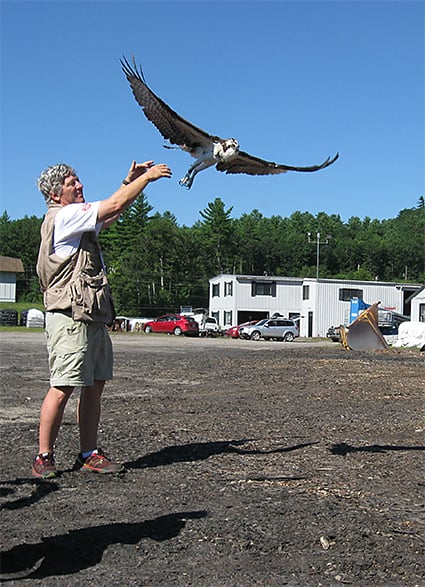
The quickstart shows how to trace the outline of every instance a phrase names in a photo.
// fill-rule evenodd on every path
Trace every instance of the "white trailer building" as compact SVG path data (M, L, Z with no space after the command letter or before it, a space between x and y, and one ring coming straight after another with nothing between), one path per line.
M410 316L410 303L407 299L420 289L423 285L391 282L365 281L285 277L220 274L209 280L209 299L210 315L215 317L222 328L248 321L269 317L277 312L288 318L299 318L300 337L325 337L329 327L346 323L349 318L350 300L355 297L363 299L368 305L380 301L380 308L386 308L400 314Z
M418 322L425 322L425 285L416 292L416 293L412 295L410 299L411 305L411 320Z
M16 302L16 283L17 275L23 273L24 269L21 259L4 256L0 256L0 301L5 302Z

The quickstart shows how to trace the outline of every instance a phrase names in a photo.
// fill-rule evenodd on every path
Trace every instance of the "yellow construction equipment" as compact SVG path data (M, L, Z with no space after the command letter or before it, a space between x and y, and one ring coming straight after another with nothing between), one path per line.
M348 350L372 350L389 349L388 345L383 336L378 326L378 306L380 302L373 304L365 310L347 327L342 327L341 331L342 345Z

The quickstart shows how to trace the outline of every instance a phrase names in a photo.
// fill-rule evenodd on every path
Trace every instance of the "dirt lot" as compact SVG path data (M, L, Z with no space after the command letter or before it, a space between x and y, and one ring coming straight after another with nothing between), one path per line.
M345 351L339 343L291 343L236 341L224 339L191 339L173 336L114 334L115 378L105 393L101 431L102 446L110 455L125 462L126 474L112 477L70 471L79 447L74 413L77 396L69 404L58 440L57 462L63 474L56 480L41 481L30 478L30 466L36 450L39 407L48 385L47 358L43 333L1 333L2 515L2 580L10 585L189 586L203 587L294 586L424 586L424 392L425 386L424 354L412 349L364 352Z

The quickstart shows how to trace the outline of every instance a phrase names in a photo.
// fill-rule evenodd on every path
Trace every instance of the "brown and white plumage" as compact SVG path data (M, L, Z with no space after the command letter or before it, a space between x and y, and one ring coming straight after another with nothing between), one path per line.
M328 167L338 159L338 152L333 158L329 158L319 165L303 167L279 164L261 159L240 150L237 139L223 139L217 136L211 135L180 116L156 95L152 91L147 85L141 68L138 69L133 56L133 68L125 58L121 61L122 68L129 82L136 100L142 108L147 119L151 121L165 139L171 143L177 145L196 159L195 163L190 167L186 175L180 180L180 184L188 189L191 187L195 176L198 172L211 166L215 165L217 170L228 173L242 173L252 175L265 175L286 173L287 171L312 172Z

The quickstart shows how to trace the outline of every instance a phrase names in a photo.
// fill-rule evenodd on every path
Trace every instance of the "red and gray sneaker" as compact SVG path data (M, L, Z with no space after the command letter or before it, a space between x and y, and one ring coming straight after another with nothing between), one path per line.
M49 453L41 453L35 458L34 463L32 469L32 475L39 478L47 479L56 477L59 474L56 468L53 454Z
M80 469L81 470L103 474L114 474L124 472L124 465L110 461L100 449L94 451L91 455L84 459L80 453L77 458L76 462L74 466L74 470Z

